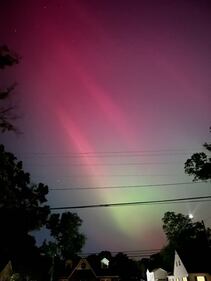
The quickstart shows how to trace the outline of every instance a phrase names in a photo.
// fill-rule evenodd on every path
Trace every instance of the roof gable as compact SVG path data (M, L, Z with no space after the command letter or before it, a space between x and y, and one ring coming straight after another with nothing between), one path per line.
M11 261L9 261L0 272L0 280L5 280L10 279L11 276L13 272L12 265Z
M188 273L181 259L176 251L175 252L174 267L174 276L177 278L187 277L188 275Z
M72 279L70 278L74 276L72 275L78 275L82 276L80 275L86 276L84 275L94 276L96 279L96 275L94 271L91 266L87 260L82 258L82 260L81 258L77 265L68 278L68 279Z
M93 270L91 266L87 260L83 258L84 259L81 259L75 269L76 270Z

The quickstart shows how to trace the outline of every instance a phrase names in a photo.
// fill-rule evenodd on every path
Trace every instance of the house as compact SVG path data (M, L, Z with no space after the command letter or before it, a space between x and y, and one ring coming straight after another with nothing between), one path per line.
M100 264L101 264L100 268L96 268L94 269L88 261L87 259L83 258L81 258L77 264L72 270L68 277L60 279L60 281L119 281L119 276L116 275L110 270L109 265L109 261L106 259L102 259Z
M147 269L146 275L147 277L147 281L162 281L167 280L168 272L161 268L158 268L151 271L151 272Z
M199 268L196 263L191 265L188 265L188 261L186 265L183 264L183 262L177 252L175 250L175 254L174 265L173 274L168 276L168 281L211 281L211 275L206 271L201 269L205 269L199 266ZM201 257L196 257L196 259L200 258Z

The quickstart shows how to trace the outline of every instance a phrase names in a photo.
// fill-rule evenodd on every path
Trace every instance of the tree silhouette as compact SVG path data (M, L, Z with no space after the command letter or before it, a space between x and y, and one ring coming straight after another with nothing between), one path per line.
M44 251L49 251L53 250L53 255L58 255L61 259L65 260L70 259L77 255L81 250L85 242L85 236L78 231L82 223L82 221L76 213L65 212L61 214L52 214L48 220L46 226L50 231L51 235L54 239L54 242L50 241L49 243L45 241L43 247Z
M6 152L3 145L0 145L0 220L1 224L0 239L0 257L4 256L6 261L11 260L13 265L18 272L24 275L34 275L38 274L37 266L43 258L40 255L40 250L46 253L46 256L54 257L56 255L64 259L68 259L74 257L81 249L85 241L85 236L78 231L83 221L76 214L72 213L54 214L50 215L50 209L47 203L46 195L48 194L48 186L41 183L37 184L31 183L30 177L29 173L24 172L22 162L18 160L12 153ZM45 225L50 230L51 234L55 241L44 243L42 249L37 248L35 240L30 231L38 230ZM49 258L43 261L49 263L46 267L50 266Z
M14 114L14 106L8 104L8 100L12 93L16 85L15 82L14 84L10 86L5 89L0 89L0 130L1 132L10 131L17 131L17 129L14 124L14 120L18 117ZM0 70L4 70L7 67L9 67L19 63L20 57L16 54L11 51L7 46L0 46Z
M193 181L204 180L211 180L211 158L207 156L204 152L199 152L201 153L195 153L191 156L192 157L185 162L185 168L184 166L185 172L189 175L195 176L194 177ZM203 145L210 153L211 149L211 143L206 143ZM210 130L211 132L211 128L210 126Z
M0 220L1 224L0 239L0 256L4 256L6 259L11 260L14 267L20 272L28 273L32 271L32 261L39 256L39 251L35 244L35 238L29 233L33 230L37 230L45 224L50 211L48 206L45 204L47 200L46 196L48 192L48 187L41 183L37 184L31 184L29 173L25 173L22 166L22 162L17 160L17 159L11 152L6 152L3 145L0 145Z
M18 272L24 275L30 275L37 279L41 277L37 276L42 272L46 273L46 269L50 267L50 261L49 257L53 257L57 255L65 259L71 257L80 251L85 241L85 236L78 232L82 222L77 214L65 213L61 215L57 214L50 215L50 209L47 203L46 195L48 194L48 187L42 183L36 184L31 183L30 177L29 173L24 172L22 162L18 160L12 153L6 152L3 145L0 145L0 220L1 224L0 237L0 257L4 257L4 261L11 260L13 265ZM17 132L17 127L13 124L16 117L14 113L14 106L9 104L9 98L15 88L16 83L4 89L0 89L0 133L11 131ZM20 57L14 53L6 46L0 46L0 71L19 63ZM37 248L35 240L30 231L38 230L46 225L55 241L53 242L44 242L43 247ZM41 251L46 253L45 257L41 256ZM43 267L47 263L46 268ZM38 265L40 270L38 272Z
M120 252L113 257L111 264L112 270L118 274L120 276L121 280L126 281L132 280L136 280L140 279L140 271L138 268L138 264L133 260L129 258L128 257L126 254Z
M211 266L210 261L210 252L211 230L205 227L203 222L193 222L189 217L182 214L176 214L173 212L165 212L163 219L163 229L166 235L168 241L168 245L160 252L162 259L163 264L167 264L166 269L168 270L172 270L172 268L169 268L171 262L173 266L173 260L174 252L176 249L179 253L182 259L187 265L190 269L201 270L201 272L210 270Z

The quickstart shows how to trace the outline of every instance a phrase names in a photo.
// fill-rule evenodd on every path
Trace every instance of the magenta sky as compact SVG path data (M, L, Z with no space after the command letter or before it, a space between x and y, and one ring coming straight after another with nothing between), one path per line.
M170 183L192 181L183 172L184 161L194 152L202 150L201 145L210 139L209 130L211 123L211 35L211 8L210 1L169 1L77 0L30 0L7 0L0 3L0 44L6 44L20 54L22 59L20 64L1 73L3 86L10 82L17 81L16 99L22 116L18 123L23 134L19 136L9 134L1 137L7 149L14 152L24 163L25 169L31 173L34 181L41 181L48 184L50 188L85 187ZM83 220L83 230L88 237L84 252L104 250L118 251L160 248L166 242L161 228L163 214L168 210L183 213L193 212L196 219L203 219L207 225L211 225L211 204L208 202L150 206L123 207L103 209L88 209L77 211ZM49 191L49 202L52 207L90 204L140 201L182 197L210 195L210 184L196 184L192 185L145 188L133 188L112 190L62 191Z

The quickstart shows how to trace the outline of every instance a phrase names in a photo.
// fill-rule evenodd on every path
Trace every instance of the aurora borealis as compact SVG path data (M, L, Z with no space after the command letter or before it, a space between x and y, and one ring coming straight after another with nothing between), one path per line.
M51 188L62 188L60 190L49 190L49 202L52 207L153 200L210 195L210 183L201 183L174 186L85 190L61 190L69 187L90 187L142 185L189 182L193 179L184 174L184 162L195 152L203 151L202 144L210 139L209 128L211 124L211 51L211 1L173 1L79 0L7 0L0 3L0 43L6 44L22 57L20 64L0 73L5 85L17 81L15 100L20 117L16 122L23 133L17 136L11 133L0 136L6 148L16 154L19 159L23 161L25 169L30 172L33 180L43 182ZM88 239L83 251L90 252L104 250L117 251L161 248L165 242L161 219L166 211L193 213L196 220L204 220L205 224L211 225L211 202L201 202L141 206L86 209L77 211L83 222L83 230Z

